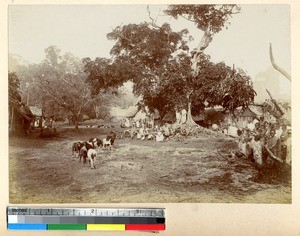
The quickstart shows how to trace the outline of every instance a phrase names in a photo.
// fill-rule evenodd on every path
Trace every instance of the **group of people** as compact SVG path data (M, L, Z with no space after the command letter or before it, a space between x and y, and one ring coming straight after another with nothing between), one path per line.
M173 133L173 131L172 126L167 123L166 123L162 126L156 125L153 127L148 127L144 124L143 124L139 127L137 127L134 123L132 126L130 130L126 130L130 136L131 140L135 138L139 140L154 140L158 142L168 141Z
M153 128L154 126L154 120L152 119L147 118L141 119L137 119L135 120L131 118L126 118L121 121L120 127L123 128L128 128L132 127L141 128L143 126L149 128Z
M288 129L287 123L284 121L278 121L275 123L270 123L266 121L260 120L261 121L255 120L245 128L237 131L238 137L238 143L239 153L240 153L253 160L260 168L264 165L272 164L276 165L282 163L286 163L291 166L291 129Z

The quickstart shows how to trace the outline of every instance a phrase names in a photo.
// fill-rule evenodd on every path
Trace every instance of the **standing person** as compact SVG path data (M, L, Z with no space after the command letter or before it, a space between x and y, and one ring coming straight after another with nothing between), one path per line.
M261 116L258 118L260 126L261 127L265 126L264 125L264 116Z
M264 124L262 132L264 138L267 140L270 134L271 128L269 122L265 121Z
M280 137L281 143L282 159L289 165L291 164L291 134L290 130L287 129L287 127L286 123L283 123L282 126L282 133Z
M251 143L252 138L250 134L250 130L247 128L245 129L244 130L243 135L242 140L243 138L243 145L244 143L243 149L244 155L248 158L250 156L251 152L250 141Z
M262 153L262 146L261 139L260 135L256 135L252 140L250 144L251 147L253 151L253 158L256 163L260 166L263 164Z
M280 123L281 122L276 122L275 127L275 136L278 138L280 138L283 132L282 127Z
M262 136L262 132L263 132L260 126L260 123L258 122L255 123L255 128L254 129L251 133L254 137L258 135L261 137Z
M130 130L130 136L132 140L137 132L136 126L134 122L133 121L132 126Z
M136 128L140 128L140 121L138 120L136 120Z
M186 109L182 109L181 112L181 124L185 124L187 119L187 113Z
M145 139L145 128L143 127L145 127L143 123L140 128L138 133L137 138L143 140Z
M165 140L169 140L170 132L169 128L167 123L166 122L162 128L165 139Z
M50 120L50 127L52 131L52 132L56 133L57 132L56 123L53 115L52 117L51 115Z
M291 150L291 130L288 130L287 132L287 134L288 132L287 137L285 141L286 149L286 163L291 166L292 161Z
M42 120L42 127L43 129L47 128L46 117L43 117Z
M238 148L238 152L243 154L244 156L244 149L243 134L242 136L243 132L243 131L238 129L237 132L237 138Z
M175 111L176 119L176 124L180 124L181 122L181 114L179 110L178 111L177 106Z
M280 140L275 134L275 130L271 130L267 140L265 144L265 146L267 150L267 156L269 156L273 158L273 159L270 160L270 163L272 167L272 176L277 177L282 166L279 162L274 160L274 158L277 158L282 160L281 157L282 157L281 152L281 144Z
M275 135L275 130L271 130L269 134L270 135L265 138L267 139L265 145L266 143L266 145L269 149L271 151L276 155L277 151L276 153L277 150L276 149L278 141L278 137L276 136Z
M128 118L127 117L124 123L124 126L127 128L131 127L130 126L130 122Z
M250 121L247 125L247 128L251 131L252 131L256 128L255 127L254 121Z

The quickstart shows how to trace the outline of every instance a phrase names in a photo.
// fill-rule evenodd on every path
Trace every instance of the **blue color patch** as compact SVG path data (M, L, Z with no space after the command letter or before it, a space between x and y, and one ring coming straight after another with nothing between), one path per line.
M47 224L8 224L7 228L9 229L7 230L47 230Z

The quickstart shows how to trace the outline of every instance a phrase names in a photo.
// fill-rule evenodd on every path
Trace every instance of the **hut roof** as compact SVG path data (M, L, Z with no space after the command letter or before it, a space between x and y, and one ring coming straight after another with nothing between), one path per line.
M163 117L163 121L175 122L176 121L176 117L175 112L169 112Z
M192 116L193 120L196 121L203 121L204 119L204 115L202 114L200 114L196 116Z
M42 108L35 106L29 106L30 111L31 111L34 116L42 116Z
M134 109L131 110L130 109L126 115L126 118L131 118L135 117L138 112L138 109L134 110L136 109L132 110Z
M240 108L240 107L235 110L239 113L239 115L242 117L253 117L262 116L264 114L262 106L254 105L249 105L249 106L243 109Z

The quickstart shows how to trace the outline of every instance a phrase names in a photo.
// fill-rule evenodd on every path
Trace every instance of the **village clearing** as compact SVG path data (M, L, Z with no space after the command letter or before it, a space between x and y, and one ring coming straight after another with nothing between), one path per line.
M9 144L9 176L10 204L66 203L273 203L291 203L291 174L287 171L285 176L278 178L262 175L255 169L250 161L243 158L236 158L230 161L225 157L230 151L236 149L235 139L220 133L204 133L194 137L185 138L181 141L173 140L161 143L150 141L133 140L129 138L117 139L113 149L101 150L96 162L96 169L91 169L88 164L79 163L79 159L72 157L71 146L73 142L88 140L92 137L104 138L105 134L112 129L107 128L81 127L78 131L67 127L60 130L59 137L48 139L42 139L38 137L38 133L27 136L11 136Z

